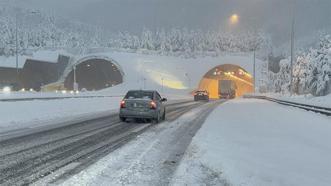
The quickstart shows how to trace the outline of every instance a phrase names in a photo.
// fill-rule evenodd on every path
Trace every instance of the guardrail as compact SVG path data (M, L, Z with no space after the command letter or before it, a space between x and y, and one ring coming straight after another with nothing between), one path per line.
M250 98L261 99L271 101L282 105L291 106L297 108L303 109L309 111L316 112L314 113L319 113L324 115L331 116L331 108L324 107L312 105L300 103L288 101L272 98L265 96L259 96L249 95L245 95L244 98Z

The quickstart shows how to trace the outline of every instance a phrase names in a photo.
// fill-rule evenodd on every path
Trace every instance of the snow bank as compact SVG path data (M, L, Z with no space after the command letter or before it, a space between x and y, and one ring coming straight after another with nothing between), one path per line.
M71 97L77 97L96 96L121 96L124 94L119 94L96 91L81 92L77 94L72 93L74 92L67 91L64 93L60 92L43 92L27 91L23 92L22 91L18 92L14 92L6 93L0 92L0 100L3 99L12 99L31 98L52 98Z
M315 185L326 186L331 184L331 162L330 158L331 150L331 123L331 119L328 117L293 108L278 105L274 103L261 100L247 99L241 99L228 102L220 106L212 113L203 126L194 138L173 180L173 185L204 185L210 183L217 185L225 185L229 184L238 185L249 185L253 186L262 185L308 185Z
M55 124L59 124L66 121L70 119L73 120L80 118L91 119L98 117L104 116L116 111L118 107L121 97L114 97L110 98L77 98L57 100L41 101L30 101L8 102L0 102L0 106L1 108L0 113L1 117L0 124L0 135L14 130L31 128L48 125Z

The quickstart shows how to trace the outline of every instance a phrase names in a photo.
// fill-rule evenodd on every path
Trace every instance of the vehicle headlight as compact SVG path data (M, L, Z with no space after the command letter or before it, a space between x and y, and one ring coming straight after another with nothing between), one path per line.
M5 93L10 93L11 91L11 87L7 86L3 87L2 91Z

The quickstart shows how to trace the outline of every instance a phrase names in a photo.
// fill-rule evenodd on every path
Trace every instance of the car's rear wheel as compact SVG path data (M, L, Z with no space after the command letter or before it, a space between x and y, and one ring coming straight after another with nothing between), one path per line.
M152 123L154 124L158 124L160 120L160 118L159 113L156 118L152 119Z
M163 122L166 118L166 111L165 109L162 117Z
M126 120L126 118L124 117L120 117L120 121L123 122L127 121Z

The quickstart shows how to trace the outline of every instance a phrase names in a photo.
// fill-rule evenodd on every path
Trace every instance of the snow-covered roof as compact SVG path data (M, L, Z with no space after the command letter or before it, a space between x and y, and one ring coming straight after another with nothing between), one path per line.
M53 63L57 63L58 59L58 56L62 54L67 54L66 52L58 50L54 51L47 50L43 50L41 51L37 51L33 53L31 54L33 55L20 55L18 58L18 68L23 68L24 65L27 59L37 60L39 61ZM16 56L4 57L6 56L0 56L0 67L16 68Z

